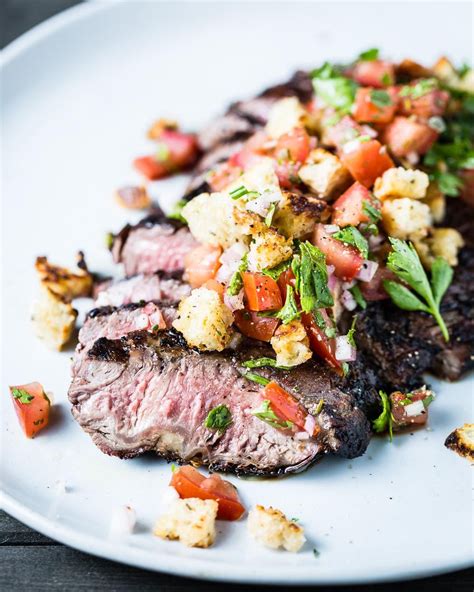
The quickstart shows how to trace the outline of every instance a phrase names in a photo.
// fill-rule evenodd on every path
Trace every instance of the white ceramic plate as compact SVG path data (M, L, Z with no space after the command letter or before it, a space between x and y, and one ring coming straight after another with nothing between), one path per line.
M69 11L49 21L14 43L4 53L3 86L3 272L2 483L4 508L25 523L62 542L94 554L151 569L204 578L250 582L333 583L378 581L415 577L469 566L472 559L471 467L442 446L450 430L471 419L472 380L453 385L435 384L439 395L431 411L430 429L396 438L392 445L383 439L374 439L365 457L352 461L328 459L300 476L274 481L235 480L245 504L272 504L304 523L309 542L298 555L261 549L248 538L245 523L220 523L217 544L209 550L189 550L176 543L159 541L151 535L152 524L163 508L161 495L170 477L169 465L151 458L123 461L102 455L71 418L67 396L70 351L52 354L31 335L28 310L36 289L32 263L37 254L48 254L55 261L71 263L78 247L84 249L92 269L106 271L112 266L103 242L106 231L119 229L130 216L115 205L110 195L116 186L134 180L130 159L147 148L143 130L158 115L174 116L190 129L198 127L233 99L253 93L269 83L284 79L295 67L316 65L326 59L348 59L362 49L378 45L394 57L412 56L429 62L444 51L457 60L467 59L472 35L469 5L418 4L260 3L163 3L161 2L91 3ZM54 394L55 411L52 426L32 442L22 437L7 392L7 385L39 380ZM119 542L107 536L112 510L126 502L136 509L139 521L135 534ZM155 185L155 191L168 203L179 195L183 179ZM67 493L61 493L56 481L66 481Z

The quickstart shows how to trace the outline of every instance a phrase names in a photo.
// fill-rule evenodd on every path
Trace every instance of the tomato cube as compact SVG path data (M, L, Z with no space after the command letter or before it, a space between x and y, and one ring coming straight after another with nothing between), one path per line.
M361 269L363 262L363 257L357 249L338 240L331 237L325 230L324 225L317 223L314 233L312 242L325 254L327 264L335 267L335 275L344 281L351 281Z
M367 141L355 141L345 144L340 156L343 164L349 171L354 179L366 187L371 187L377 178L381 176L387 169L391 168L395 165L387 152L386 148L377 140L369 140Z
M355 66L352 74L355 81L364 86L368 86L376 88L382 88L393 85L395 80L395 69L393 64L382 60L373 60L369 61L359 61Z
M10 391L18 419L25 434L28 438L32 438L41 430L47 426L49 419L50 408L51 404L40 383L34 382L28 384L10 387Z
M234 320L235 324L242 334L250 338L259 340L269 342L273 336L280 322L278 319L267 317L261 317L255 312L244 310L234 311Z
M278 161L284 160L288 160L301 163L305 161L309 155L310 151L310 138L306 131L302 128L296 128L291 131L283 135L278 139L275 151L275 156Z
M356 95L355 104L353 113L354 117L357 122L376 123L388 123L393 119L396 108L396 94L392 92L367 88L358 88Z
M219 259L222 253L222 248L208 245L200 245L190 251L185 256L185 277L193 289L203 285L206 281L214 278L220 265Z
M368 189L360 183L356 182L339 197L333 205L332 223L341 227L350 226L356 226L361 223L370 221L367 215L364 211L364 201L374 206L372 197Z
M425 154L431 147L438 137L438 133L426 124L411 118L399 116L394 119L386 128L384 134L384 140L394 155L398 157L403 157L413 153L420 155Z
M272 278L263 274L258 273L244 272L242 276L244 287L244 291L248 308L252 311L256 311L279 310L283 305L282 297L277 282Z
M429 119L430 117L443 115L449 102L450 96L448 92L440 89L434 89L417 98L413 98L409 96L400 97L400 112L406 115L415 115L424 119Z

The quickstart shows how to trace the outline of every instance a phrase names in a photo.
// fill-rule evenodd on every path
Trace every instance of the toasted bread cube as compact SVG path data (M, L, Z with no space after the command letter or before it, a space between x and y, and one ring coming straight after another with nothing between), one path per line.
M374 187L374 194L378 199L383 200L388 198L407 197L414 199L419 199L425 197L429 182L428 174L418 170L406 169L402 167L388 169L382 176L376 179Z
M279 232L285 236L300 239L310 234L318 222L326 222L330 215L330 210L327 202L311 195L297 192L283 191L283 198L273 218L272 225L277 228Z
M339 158L333 154L323 149L319 148L311 152L306 164L301 167L298 173L301 180L313 191L320 197L328 200L336 190L342 188L349 182L350 178L349 172L342 164Z
M444 219L446 210L446 199L443 193L439 189L438 185L435 183L430 183L427 190L426 196L423 200L423 203L425 203L430 207L432 218L435 223L440 223Z
M462 236L455 228L434 228L428 241L432 253L434 257L442 257L447 261L450 266L456 266L458 263L458 252L464 245L464 241Z
M474 93L474 72L471 67L461 78L448 58L443 57L438 60L433 68L434 74L440 79L448 85L456 89L470 93Z
M78 252L78 268L74 272L66 268L55 265L49 263L47 257L37 257L35 264L36 271L42 284L47 287L56 294L69 301L78 297L89 296L92 289L93 280L92 276L87 270L82 252Z
M37 336L45 342L48 347L55 350L61 350L64 345L68 342L72 335L78 313L66 299L60 295L54 292L46 284L41 284L40 289L40 297L34 304L32 308L32 322L34 330Z
M383 202L382 207L382 220L385 230L389 236L402 239L425 237L431 224L432 220L429 206L419 201L408 198L400 198L398 199L388 199Z
M282 135L291 131L296 127L303 127L306 112L300 102L296 97L287 97L277 101L271 109L268 121L265 128L268 135L272 138L277 139Z
M288 520L286 516L279 510L271 507L266 508L260 505L258 505L248 513L248 528L250 533L257 541L266 546L275 549L282 547L286 550L292 552L299 552L305 541L304 531L302 527L295 522Z
M446 447L456 452L460 455L468 459L469 461L474 462L474 424L464 424L463 426L453 431L448 437L445 442Z
M274 228L267 228L253 237L248 254L248 269L253 272L258 272L264 269L274 267L280 263L289 259L292 254L292 243L291 239L287 239L280 234Z
M276 364L283 366L295 366L303 363L312 357L312 352L309 346L309 340L306 332L301 322L297 320L295 320L287 324L283 324L279 326L271 340L271 344L277 355Z
M233 321L233 314L224 304L217 292L203 287L192 290L190 296L181 301L178 310L178 317L173 323L173 327L181 332L190 346L209 351L222 351L230 342L233 332L231 328Z
M170 507L168 512L159 518L155 526L154 535L164 539L174 540L178 540L183 544L189 547L195 547L206 548L212 545L215 539L215 522L217 514L218 506L216 500L203 500L196 498L187 498L175 500Z

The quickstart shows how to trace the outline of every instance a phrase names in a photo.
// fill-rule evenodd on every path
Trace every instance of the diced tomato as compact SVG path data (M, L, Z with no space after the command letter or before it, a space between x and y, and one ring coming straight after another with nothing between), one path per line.
M395 94L388 91L375 90L371 88L358 88L356 95L353 114L356 121L362 123L378 123L382 124L390 122L394 118L396 107L396 98ZM387 102L390 104L385 104L383 100L377 100L377 93L386 93L383 97L388 97Z
M255 312L280 309L283 305L282 299L277 282L272 278L263 274L258 273L244 272L242 274L244 291L248 309Z
M278 319L267 317L260 317L257 313L246 310L238 310L234 312L234 320L235 324L243 335L257 340L269 342L273 336L280 322Z
M379 265L372 279L368 282L360 282L359 285L362 295L367 302L384 300L390 297L385 290L383 283L386 280L395 280L397 279L394 273L386 267L382 265Z
M291 421L294 425L304 431L308 413L291 394L286 391L279 385L276 382L272 381L264 387L263 395L264 399L269 400L272 408L276 415L286 421ZM312 434L313 438L320 432L320 428L316 425Z
M368 86L376 88L381 88L393 85L395 80L395 69L393 64L382 60L374 60L370 61L359 61L355 66L352 73L354 80L363 86Z
M391 411L393 419L393 426L395 429L409 425L421 425L425 424L428 418L428 408L422 407L418 413L414 415L407 415L407 406L418 401L422 401L432 394L431 392L425 389L420 389L411 393L407 394L398 391L390 394Z
M278 139L275 151L275 157L279 160L289 160L302 163L306 160L310 152L310 138L306 131L302 128L296 128L291 131L283 135Z
M282 162L275 161L275 172L278 178L279 184L282 189L290 189L299 182L298 172L301 167L301 163L297 163L288 161L280 161Z
M187 498L212 499L218 502L218 509L217 518L225 520L238 520L244 513L245 509L240 500L236 489L230 482L223 480L218 474L213 474L207 478L190 465L186 465L173 472L170 485L175 488L181 498Z
M364 211L364 201L375 207L377 202L372 198L369 189L357 182L350 187L334 202L333 206L332 223L342 227L351 225L354 226L370 221L367 215Z
M361 268L363 263L363 257L357 249L338 240L331 237L325 230L323 224L316 224L312 242L325 254L327 264L335 267L335 275L344 281L351 281L357 274Z
M403 157L413 153L421 155L426 153L437 139L438 133L428 125L412 118L397 116L386 128L384 132L384 140L394 155L398 157Z
M258 131L246 141L242 149L238 152L231 156L228 162L232 166L239 167L244 170L245 170L257 163L265 153L264 144L268 141L268 137L264 131Z
M335 358L335 340L328 338L322 329L318 326L311 313L303 313L301 319L307 333L312 351L327 362L330 366L340 371L341 369L341 363ZM328 316L324 315L325 319L329 320Z
M343 164L349 171L354 179L368 188L372 186L376 179L382 175L387 169L391 168L395 165L385 149L378 140L367 140L369 141L355 142L350 144L346 144L340 155ZM350 150L346 149L350 146Z
M340 150L345 143L363 135L363 128L354 119L347 115L338 122L330 126L324 127L323 134L323 143L328 146L333 146Z
M16 386L10 386L10 391L18 419L25 434L28 438L32 438L41 430L47 426L49 419L50 408L51 404L43 389L42 385L37 382Z
M185 255L185 275L186 279L194 289L201 286L208 280L214 278L220 265L219 259L222 253L222 248L208 245L199 245Z
M434 89L419 97L414 99L409 96L400 97L400 104L399 111L405 115L415 115L424 119L428 119L433 116L439 116L443 115L449 102L450 96L448 92L440 89Z
M165 177L169 175L170 173L169 169L161 162L157 161L154 156L145 156L143 157L136 158L133 162L134 167L149 180L157 180Z
M237 179L243 172L242 168L236 166L232 166L227 162L217 168L210 176L208 182L212 190L217 192L221 191L227 187Z
M223 298L224 296L225 288L223 284L214 279L208 279L203 285L202 283L202 287L206 288L209 290L213 290Z
M474 169L465 169L461 171L460 176L463 182L463 187L461 191L461 198L467 203L474 207Z

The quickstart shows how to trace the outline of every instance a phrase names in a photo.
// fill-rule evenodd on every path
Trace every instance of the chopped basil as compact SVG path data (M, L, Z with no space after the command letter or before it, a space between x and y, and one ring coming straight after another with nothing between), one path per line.
M290 429L294 426L293 422L286 420L281 420L275 413L271 407L271 402L265 398L259 408L253 409L251 412L252 415L265 422L277 429Z
M277 205L276 203L272 203L270 206L267 214L264 221L265 221L266 226L270 227L272 225L273 217L275 213Z
M392 105L392 100L390 95L387 91L383 90L373 89L370 93L370 100L372 104L379 108L383 108Z
M230 197L235 200L240 198L249 193L249 191L243 186L241 186L231 191L229 194Z
M372 423L373 430L377 433L382 433L388 430L390 441L392 441L393 435L393 421L391 411L391 406L389 398L384 391L380 390L379 393L382 403L382 410L380 414Z
M287 259L289 260L283 262L272 268L267 268L262 270L263 274L268 276L277 281L281 274L289 268L291 264L291 259Z
M366 200L364 200L362 207L363 212L369 219L370 223L377 223L381 219L382 215L380 210L376 207Z
M375 48L374 48L367 50L359 54L358 59L358 60L363 61L373 61L378 59L379 55L379 49Z
M287 366L281 366L277 365L276 360L272 358L266 357L258 358L246 361L242 364L245 368L254 368L269 367L273 367L277 369L287 370L291 368Z
M353 226L348 226L331 235L332 237L342 242L356 247L360 252L365 259L367 259L369 250L368 243L367 239L362 235L358 229Z
M281 320L283 324L287 324L299 317L301 313L299 312L294 295L294 290L291 285L287 285L286 299L284 305L278 312L275 317Z
M237 295L243 287L242 272L246 271L247 265L248 253L245 253L241 260L238 268L232 276L227 289L227 293L232 296Z
M209 429L217 431L221 434L225 432L227 428L231 425L232 421L232 417L231 413L229 409L226 405L221 404L211 410L208 414L204 423L205 427Z
M188 202L186 200L182 199L175 203L175 204L172 210L168 215L169 218L175 219L187 224L187 220L183 217L182 213L181 213L184 207Z
M243 373L243 376L249 380L255 382L260 385L265 386L271 382L271 381L262 376L255 373L249 372L248 371Z
M429 92L439 87L439 85L437 80L433 78L426 78L428 79L423 79L413 85L409 85L403 86L399 94L400 97L407 97L415 100L423 96Z
M322 67L312 72L312 80L314 89L317 96L323 100L326 105L330 106L339 111L348 113L350 110L354 101L355 92L357 85L351 80L343 76L328 63L325 63Z
M26 390L14 387L12 388L11 389L11 393L13 397L23 404L30 404L35 397L27 392Z
M295 288L297 293L300 295L301 307L304 312L310 312L316 309L330 307L334 305L334 301L328 286L328 276L325 255L316 247L307 241L299 244L299 256L294 256L292 265L292 269L296 279Z
M349 289L350 294L351 293L355 300L358 305L364 310L367 308L367 303L362 294L360 288L356 283L352 288Z

